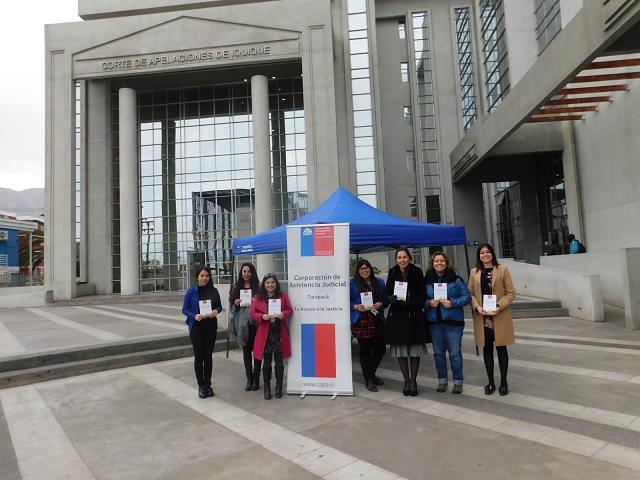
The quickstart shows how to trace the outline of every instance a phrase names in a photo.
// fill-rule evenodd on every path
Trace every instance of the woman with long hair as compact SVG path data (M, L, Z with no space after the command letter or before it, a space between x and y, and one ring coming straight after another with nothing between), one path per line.
M426 286L426 308L427 320L430 328L438 380L437 392L445 392L448 384L447 360L446 355L448 351L454 385L452 389L453 394L462 394L463 378L462 337L465 324L463 307L471 302L470 294L465 281L457 275L450 265L448 256L442 250L433 254L430 261L430 267L425 274Z
M199 391L199 398L205 398L214 396L214 392L211 386L212 368L212 355L217 335L217 315L223 311L218 290L213 285L210 268L202 267L197 270L196 276L197 284L186 291L181 312L185 315L194 352L194 368Z
M506 346L515 343L514 329L510 307L516 295L510 273L506 266L499 264L492 246L485 242L478 247L476 258L476 266L471 272L469 280L469 288L472 298L475 344L483 347L484 361L489 383L484 387L485 395L492 395L495 391L493 346L495 342L497 353L501 379L498 393L503 396L509 393L507 380L508 364L509 358Z
M245 391L253 390L257 391L260 387L260 380L261 360L253 359L252 354L255 337L258 327L251 317L252 298L259 292L260 284L255 267L252 263L246 262L241 265L239 275L236 281L230 289L229 300L230 307L229 312L229 335L231 340L235 341L242 347L245 372L247 381Z
M283 391L284 359L291 357L291 347L289 331L289 321L293 314L293 309L288 296L281 291L280 284L274 273L268 273L263 278L260 288L253 301L251 315L258 325L253 350L254 359L263 360L264 399L269 401L272 397L270 384L272 369L272 360L275 360L275 375L276 379L275 398L282 398Z
M384 280L376 277L369 261L361 258L357 263L354 275L350 283L351 323L352 332L358 342L360 363L366 386L369 391L378 392L377 386L384 385L383 381L376 376L376 371L385 353L385 345L383 336L384 316L384 309L388 304Z
M398 359L399 364L404 380L403 395L417 396L417 377L421 356L428 354L426 344L431 342L423 310L426 292L423 273L421 269L412 263L412 256L407 248L398 248L395 253L396 265L389 270L386 285L386 292L389 298L390 304L384 335L385 343L390 345L390 354Z

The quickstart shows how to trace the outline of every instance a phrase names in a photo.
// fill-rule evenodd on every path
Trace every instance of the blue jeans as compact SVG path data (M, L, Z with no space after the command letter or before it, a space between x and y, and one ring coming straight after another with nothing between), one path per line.
M448 384L446 353L448 350L454 384L463 384L463 360L461 350L461 342L464 328L463 326L437 325L434 323L429 323L430 327L434 351L435 361L439 383Z

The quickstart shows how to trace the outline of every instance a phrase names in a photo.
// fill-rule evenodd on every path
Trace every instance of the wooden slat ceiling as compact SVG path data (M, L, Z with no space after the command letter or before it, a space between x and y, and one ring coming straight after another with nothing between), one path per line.
M609 93L629 90L628 81L640 78L640 71L611 72L606 70L634 67L640 67L640 54L638 57L612 60L597 58L574 78L561 88L557 92L553 97L527 120L528 123L539 123L584 120L585 113L598 111L598 105L613 101ZM601 72L592 75L591 70L600 70ZM584 86L590 83L595 85Z

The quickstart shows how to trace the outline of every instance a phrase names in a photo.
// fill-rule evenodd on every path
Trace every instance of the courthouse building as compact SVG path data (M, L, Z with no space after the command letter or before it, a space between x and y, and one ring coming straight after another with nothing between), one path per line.
M394 214L422 221L466 225L469 240L492 240L502 255L537 263L543 253L562 253L568 232L575 233L593 252L640 245L640 120L639 0L246 0L78 0L81 22L46 26L46 286L56 300L93 292L100 294L184 290L198 264L211 264L216 282L229 282L232 269L231 240L284 224L314 208L342 185L370 204ZM261 263L260 272L285 270L284 258L276 256Z

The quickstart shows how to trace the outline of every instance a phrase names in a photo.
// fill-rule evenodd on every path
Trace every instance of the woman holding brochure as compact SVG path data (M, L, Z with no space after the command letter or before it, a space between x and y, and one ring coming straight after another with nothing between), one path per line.
M247 262L242 264L239 277L230 290L229 301L230 306L229 319L229 332L230 338L242 346L244 364L247 381L245 391L251 390L256 391L260 388L260 379L261 361L252 357L253 348L257 327L251 316L251 307L253 298L258 292L260 285L255 267L252 263Z
M463 307L471 302L470 294L465 281L454 272L450 267L448 255L441 251L437 251L431 258L430 267L425 276L426 282L426 312L431 334L438 379L438 386L435 391L442 393L446 391L448 383L448 378L446 354L448 350L454 385L452 391L453 395L462 393L463 378L463 361L461 349L461 342L465 324Z
M291 349L288 322L293 315L293 309L287 295L281 292L280 285L276 276L269 272L263 279L259 291L253 300L251 314L252 318L258 324L254 345L253 354L255 359L263 361L264 398L269 401L272 397L270 384L273 358L275 361L276 388L275 393L276 398L282 398L284 364L283 359L291 357Z
M358 341L359 349L359 358L367 390L374 392L378 391L377 386L385 384L375 374L385 352L385 346L383 337L384 309L388 304L384 281L380 278L375 277L373 269L369 261L365 259L361 259L357 262L354 276L350 282L351 324L352 332Z
M210 268L202 266L197 273L197 285L190 288L185 294L182 311L186 318L194 353L194 368L199 390L199 398L214 397L214 392L211 386L212 366L212 356L217 334L217 315L223 311L218 290L213 285Z
M423 273L421 269L413 264L411 254L407 248L399 248L395 254L396 265L389 270L386 286L386 291L390 304L387 321L385 325L385 343L390 345L390 355L397 358L404 380L403 395L417 396L417 376L421 357L429 352L425 344L431 342L423 311L423 307L425 299L425 286Z
M510 306L515 298L515 291L509 270L505 266L498 263L493 247L487 243L478 246L476 266L471 272L469 280L469 288L472 298L475 344L483 347L484 362L489 382L484 388L485 395L492 395L495 391L493 345L495 343L498 357L501 379L498 391L501 396L509 394L507 379L508 359L507 345L515 343L514 330Z

